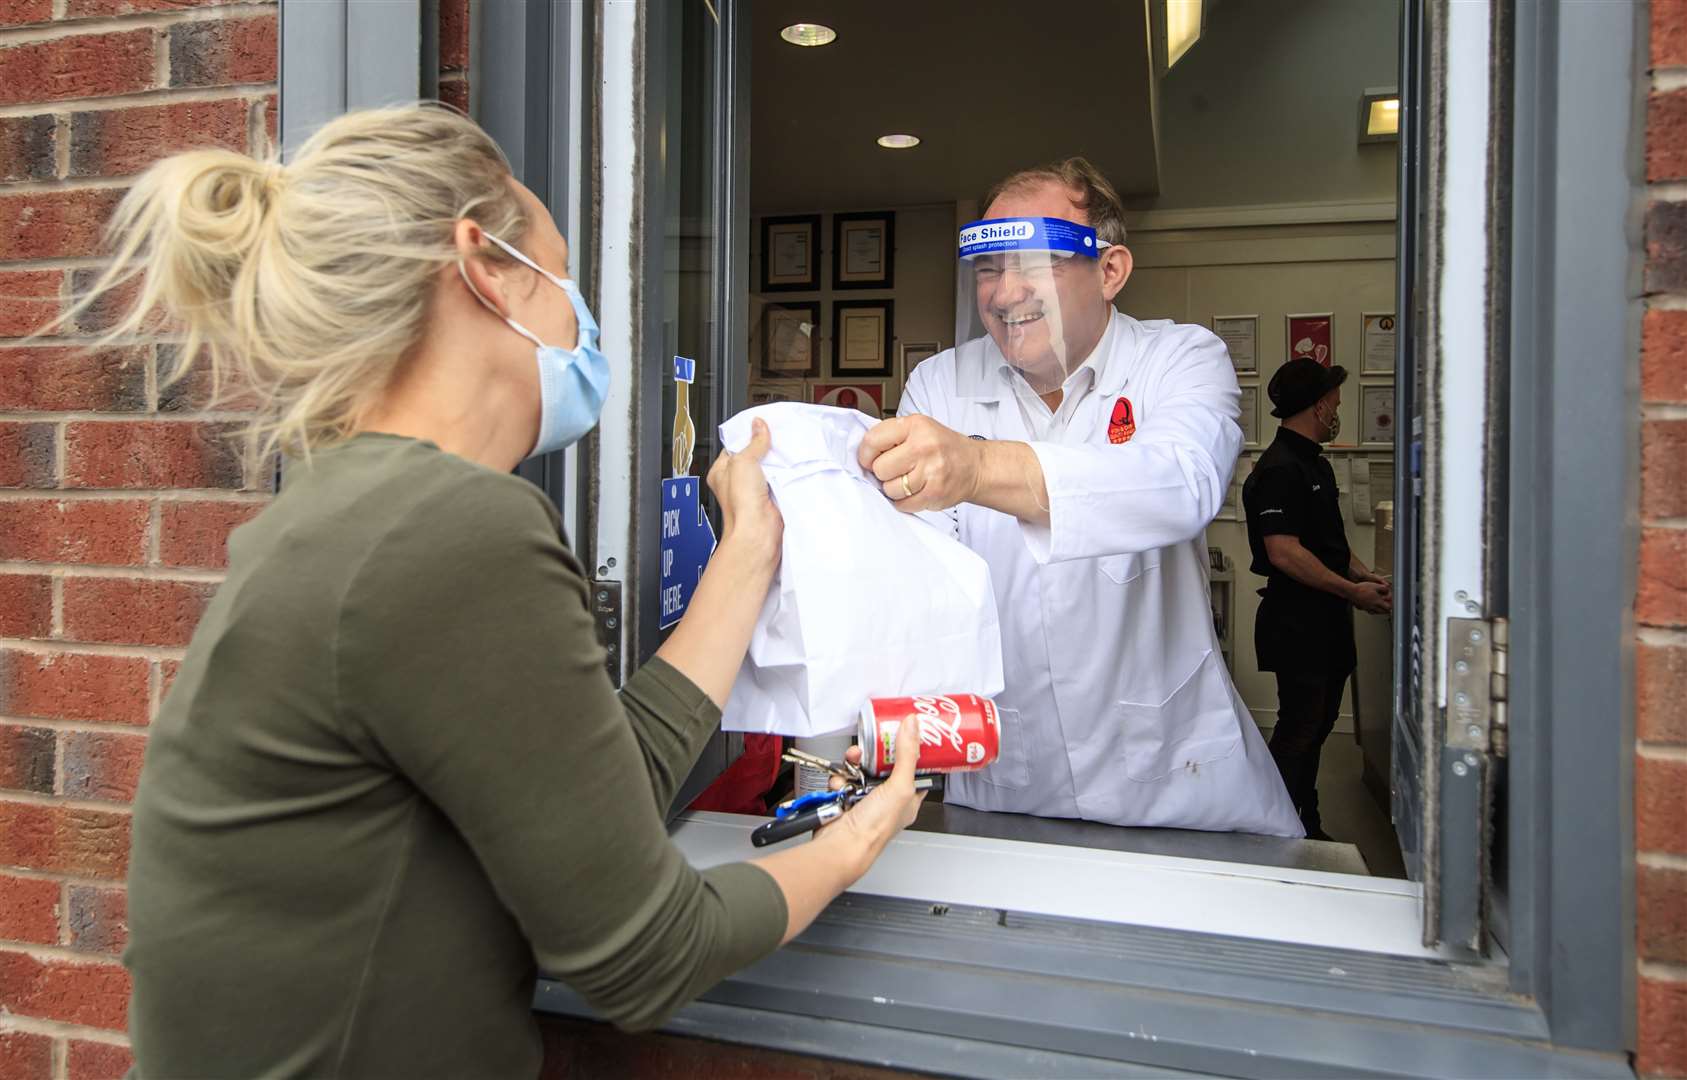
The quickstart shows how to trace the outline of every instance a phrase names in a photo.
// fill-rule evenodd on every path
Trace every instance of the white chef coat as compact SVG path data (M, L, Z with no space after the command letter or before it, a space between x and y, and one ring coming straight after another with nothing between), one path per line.
M1205 328L1163 321L1141 322L1116 312L1093 357L1090 384L1068 383L1082 397L1061 403L1037 440L1016 397L1013 374L990 337L980 338L926 360L909 376L898 414L923 413L963 435L1029 443L1041 464L1049 497L1050 523L1046 528L976 505L962 504L951 513L959 539L987 559L999 605L1006 687L997 700L1003 723L1001 757L985 771L949 776L944 800L974 808L1133 825L1304 836L1304 830L1257 728L1229 678L1213 627L1203 532L1223 502L1241 445L1238 384L1224 345ZM1134 406L1135 433L1121 446L1109 442L1109 419L1121 396Z

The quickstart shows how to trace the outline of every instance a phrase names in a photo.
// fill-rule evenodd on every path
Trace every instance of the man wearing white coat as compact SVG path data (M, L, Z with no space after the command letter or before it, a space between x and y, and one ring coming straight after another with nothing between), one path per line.
M946 511L957 536L990 565L1001 621L1006 680L1001 757L985 771L950 776L945 800L962 806L1118 824L1303 836L1304 832L1264 743L1228 676L1213 629L1202 535L1224 498L1240 446L1239 389L1223 343L1202 327L1131 319L1112 307L1132 268L1118 195L1088 161L1076 158L1007 178L985 198L985 218L960 231L962 298L955 348L923 362L908 378L898 416L873 428L861 447L861 461L906 512Z

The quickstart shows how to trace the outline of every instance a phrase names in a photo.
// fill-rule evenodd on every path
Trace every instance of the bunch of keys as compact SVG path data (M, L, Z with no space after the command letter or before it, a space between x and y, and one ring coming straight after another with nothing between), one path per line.
M844 782L840 788L803 794L776 806L775 819L756 828L751 835L752 845L764 847L824 826L839 817L872 790L860 768L847 762L836 763L792 748L784 753L783 759L799 766L809 766L839 778ZM928 776L915 779L915 790L926 790L932 788L933 778Z

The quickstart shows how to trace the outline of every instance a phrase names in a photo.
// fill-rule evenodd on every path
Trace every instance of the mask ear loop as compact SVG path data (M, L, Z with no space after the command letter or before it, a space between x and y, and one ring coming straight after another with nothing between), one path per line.
M540 349L546 348L545 344L533 333L516 321L506 316L500 314L497 310L474 286L467 275L463 261L460 257L457 263L459 273L470 292L491 312L502 319L509 326Z

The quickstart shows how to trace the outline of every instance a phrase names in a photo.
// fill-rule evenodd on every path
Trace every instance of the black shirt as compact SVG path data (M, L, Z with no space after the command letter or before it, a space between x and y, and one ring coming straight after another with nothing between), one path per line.
M1330 593L1301 584L1271 564L1264 545L1267 535L1292 535L1333 573L1348 579L1352 556L1346 535L1334 472L1317 443L1283 426L1242 487L1253 572L1268 579L1255 625L1255 645L1261 671L1347 673L1356 665L1351 608L1347 601Z

